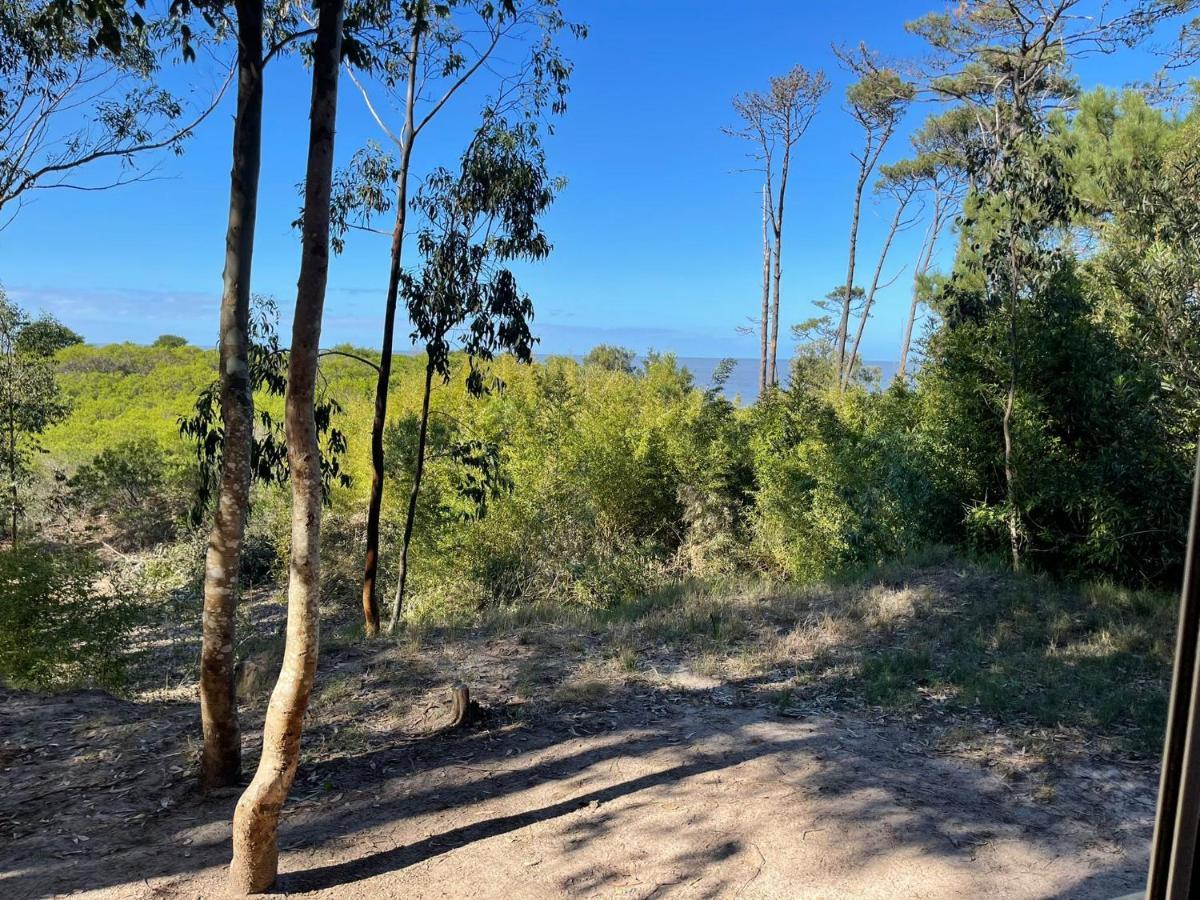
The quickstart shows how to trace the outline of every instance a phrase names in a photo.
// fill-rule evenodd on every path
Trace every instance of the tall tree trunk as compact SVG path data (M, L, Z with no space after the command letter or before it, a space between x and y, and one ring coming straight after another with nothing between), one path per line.
M907 206L907 200L899 204L890 226L875 269L873 274L871 286L866 296L863 309L856 332L843 382L843 387L848 387L856 365L861 342L870 313L874 302L882 272L892 244L899 227L903 213Z
M415 520L426 453L428 424L432 382L434 372L432 358L428 358L426 368L414 474L408 505L402 542L397 586L389 623L389 632L395 633L403 606L408 568L408 556Z
M777 355L780 307L782 240L786 191L790 158L790 146L786 146L780 172L780 183L777 208L774 219L774 263L769 360L769 385L774 386L778 384L777 369Z
M768 209L769 205L768 188L764 183L763 192L763 220L762 229L763 251L763 280L760 337L759 395L765 394L768 375L768 348L772 252L768 229Z
M401 163L397 178L397 207L392 239L383 336L371 436L372 481L369 498L362 597L365 630L368 636L378 635L380 624L377 585L379 557L379 532L385 475L383 442L386 420L403 244L406 226L408 181L415 130L414 118L420 30L414 27L410 49Z
M19 501L17 482L18 475L16 449L15 402L11 383L9 389L9 419L8 423L9 455L11 506L11 529L10 538L11 546L15 549L18 539L18 523ZM12 368L10 365L10 374L16 374L11 372Z
M860 171L860 176L857 182L854 196L849 241L849 255L847 273L843 296L841 315L836 337L837 349L837 373L840 385L845 369L845 354L848 334L856 264L857 241L860 217L862 196L867 177L865 165Z
M905 384L907 377L907 360L911 345L912 334L920 301L919 293L921 278L928 273L935 248L941 228L943 213L942 199L936 196L934 204L934 212L930 227L918 256L918 263L914 272L911 302L903 333L900 351L898 368L894 379Z
M1021 527L1017 493L1018 474L1016 468L1013 432L1013 416L1018 385L1019 371L1017 307L1018 301L1017 289L1018 267L1014 237L1010 235L1009 259L1010 269L1008 292L1009 320L1009 380L1002 422L1004 449L1004 469L1008 504L1009 508L1007 515L1011 557L1014 571L1019 571L1021 567L1020 531Z
M248 359L250 294L260 162L263 89L263 0L241 0L236 4L238 41L238 93L233 135L233 156L220 322L220 404L223 427L222 470L214 522L208 541L205 571L199 692L203 738L201 781L204 789L236 784L241 774L241 749L234 676L234 636L240 562L249 502L254 411Z
M329 262L330 204L344 0L325 0L321 3L312 60L313 80L302 230L302 253L285 400L285 426L292 491L291 549L286 643L281 671L269 704L264 725L263 750L256 774L237 804L233 822L233 856L229 885L236 894L257 893L271 888L277 874L278 854L277 833L280 812L296 773L304 717L316 670L319 644L320 530L322 497L319 452L314 405L319 346Z

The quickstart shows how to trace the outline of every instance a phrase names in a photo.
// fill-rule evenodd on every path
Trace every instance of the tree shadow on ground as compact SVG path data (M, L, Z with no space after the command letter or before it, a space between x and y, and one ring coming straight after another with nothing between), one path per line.
M805 798L820 798L825 817L820 827L855 830L857 846L843 848L869 862L902 851L969 861L982 842L1013 839L1069 849L1075 821L1104 812L1090 806L1039 806L1021 799L989 772L929 753L903 725L878 725L850 717L782 718L765 709L731 709L714 703L713 692L634 684L588 703L584 720L579 707L562 708L546 702L521 710L496 709L483 728L423 736L397 734L392 746L339 755L302 768L280 831L283 870L278 887L287 892L321 891L392 873L497 836L567 817L592 806L597 813L568 826L574 846L585 847L620 832L650 800L640 794L656 791L683 798L702 779L731 779L738 766L770 762L774 789L790 791L798 826L805 827ZM172 803L134 835L109 828L93 835L84 852L68 856L15 845L0 854L0 893L9 898L128 886L166 877L183 879L229 862L228 826L236 796L199 798L180 785ZM733 855L749 852L737 834L679 854L678 869L691 880L720 869ZM454 810L458 821L421 839L390 843L375 833L372 847L356 837L441 810ZM1124 861L1109 871L1093 873L1071 897L1136 888ZM602 889L621 873L591 867L564 878L562 892ZM302 850L345 849L344 858L298 871ZM76 804L105 802L105 786L99 785L61 799ZM615 781L600 773L623 766L647 770ZM173 720L183 741L193 724L177 709ZM548 787L559 789L549 803L523 796ZM757 786L751 786L731 797L741 804L753 804ZM316 796L296 802L305 785L319 784ZM495 816L485 810L503 800L510 811ZM137 705L129 704L125 715L138 715Z

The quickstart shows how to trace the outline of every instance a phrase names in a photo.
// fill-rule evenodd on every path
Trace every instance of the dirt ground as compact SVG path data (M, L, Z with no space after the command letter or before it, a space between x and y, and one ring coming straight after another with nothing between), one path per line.
M1068 754L1052 763L1003 741L975 753L947 741L945 727L867 709L781 707L747 699L742 687L667 661L621 680L585 677L535 641L478 637L421 646L327 646L306 733L304 759L281 824L280 893L337 897L814 897L1114 897L1141 887L1153 821L1154 767ZM0 896L222 897L235 793L201 798L193 787L198 715L191 699L122 701L98 691L48 696L0 691ZM456 732L438 729L449 709L448 686L461 678L485 707L482 722ZM244 707L246 772L253 772L262 698Z

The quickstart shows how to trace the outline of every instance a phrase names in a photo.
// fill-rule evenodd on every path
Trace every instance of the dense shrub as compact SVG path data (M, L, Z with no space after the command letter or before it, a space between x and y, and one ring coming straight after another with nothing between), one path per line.
M1028 559L1039 569L1086 577L1109 575L1126 582L1173 581L1179 572L1187 515L1192 449L1171 439L1171 417L1162 415L1160 386L1152 368L1122 347L1098 317L1073 268L1066 265L1042 290L1022 305L1018 349L1022 360L1012 428L1022 546ZM930 342L928 357L920 375L920 433L932 451L925 468L966 514L960 522L947 523L947 539L999 551L1007 542L1001 415L1009 377L1004 355L996 350L1008 341L1005 323L997 316L982 314L958 316L952 312Z
M94 459L80 467L69 483L78 505L91 514L105 516L115 531L115 542L124 549L138 549L162 543L173 538L186 510L190 488L187 471L178 465L173 465L153 439L144 437L126 441L101 451Z
M756 488L754 519L756 546L768 562L793 578L814 578L903 556L940 537L936 529L943 502L929 474L929 459L915 435L915 398L901 387L881 394L853 385L842 393L795 374L788 392L774 395L757 407L752 439Z
M137 621L137 610L126 597L98 590L95 583L99 574L98 562L86 552L58 547L52 549L34 545L21 545L0 551L0 678L17 685L46 689L88 684L111 688L120 687L124 676L124 655L129 631Z
M509 488L494 492L484 517L463 514L458 485L462 465L447 457L434 460L430 468L430 486L419 516L413 575L418 596L454 594L501 601L553 598L592 604L607 602L645 589L681 542L683 525L680 495L682 475L673 453L678 435L696 416L698 394L671 357L651 361L642 374L555 358L532 370L514 371L506 390L478 402L467 401L453 416L456 435L495 444L500 448L500 471Z

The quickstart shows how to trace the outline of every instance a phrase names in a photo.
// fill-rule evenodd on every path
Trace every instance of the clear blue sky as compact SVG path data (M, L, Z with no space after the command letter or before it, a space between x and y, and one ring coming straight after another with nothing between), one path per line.
M793 162L785 239L782 316L785 326L811 316L810 301L844 280L853 168L849 153L860 138L840 102L847 80L830 52L830 44L863 41L896 56L921 49L903 32L903 23L941 4L927 0L858 0L842 3L755 0L734 4L705 0L566 0L569 16L590 26L590 37L567 47L576 64L569 109L548 146L550 167L570 181L545 223L556 250L547 261L522 271L523 284L534 298L542 352L580 353L600 342L675 351L684 356L755 356L757 339L736 333L759 304L761 269L759 180L743 170L746 146L720 132L733 119L729 99L798 63L827 70L835 85ZM231 95L178 158L163 159L155 180L105 192L43 191L0 236L0 279L13 298L32 311L47 310L93 341L148 340L163 332L178 333L201 345L215 344L228 184ZM298 241L289 225L296 216L307 134L308 77L297 61L285 60L270 67L254 290L275 295L289 318L298 265ZM387 267L387 239L361 234L331 267L324 342L377 346ZM864 342L866 359L895 359L918 232L898 238L889 270L908 267L882 298ZM454 162L454 147L477 110L468 97L417 147L417 169ZM1150 75L1154 62L1140 53L1086 60L1079 70L1083 85L1118 85ZM377 132L352 85L344 81L337 144L341 162ZM864 213L861 266L872 268L887 209L870 204ZM917 106L888 156L898 158L907 150L907 133L929 110ZM185 75L209 90L214 75L200 67L170 73L173 85Z

